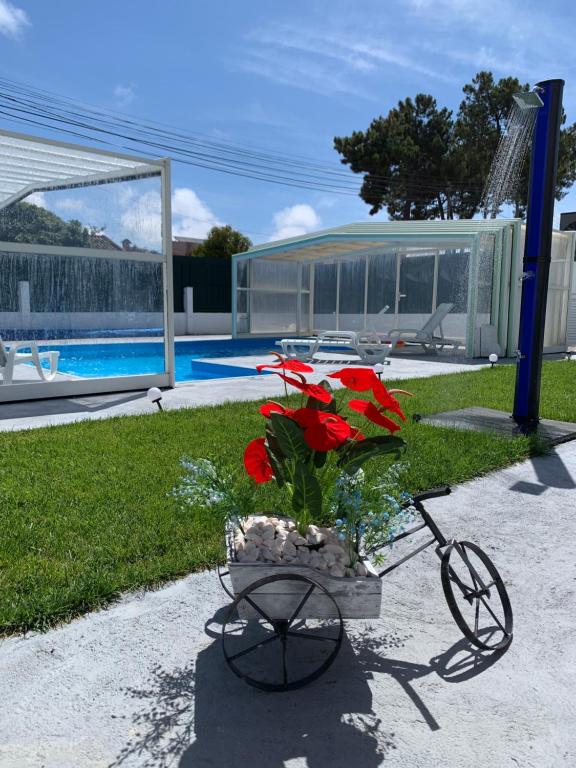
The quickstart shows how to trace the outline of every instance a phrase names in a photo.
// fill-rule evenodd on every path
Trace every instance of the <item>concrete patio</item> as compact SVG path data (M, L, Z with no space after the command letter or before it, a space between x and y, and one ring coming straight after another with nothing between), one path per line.
M576 647L573 640L576 609L576 566L572 547L575 536L576 442L560 446L551 455L529 461L458 487L449 498L433 500L428 506L446 534L478 542L491 555L506 581L515 614L515 638L502 657L481 653L465 642L450 615L442 593L438 560L430 550L387 576L380 620L348 622L346 640L336 661L323 677L304 689L284 694L266 694L247 687L224 667L218 633L227 601L214 572L195 574L154 592L128 595L116 605L49 632L0 640L0 675L3 699L0 714L0 767L9 768L199 767L238 768L336 768L389 766L400 768L557 768L576 765L575 703Z
M53 398L16 403L5 403L0 405L0 431L17 430L72 422L82 420L107 418L113 416L152 413L157 408L146 398L146 391L99 395L79 396L71 398ZM284 392L284 384L277 376L259 375L246 377L189 382L178 384L175 389L164 391L162 403L165 410L215 404L228 401L249 400L277 396ZM425 357L409 356L392 358L390 365L385 367L383 378L384 382L412 378L418 378L473 370L485 366L486 362L468 361L458 356L443 355ZM245 368L255 366L265 361L266 357L243 356L234 358L217 358L204 361ZM342 366L336 365L317 365L315 373L309 376L309 381L320 381L326 374ZM276 362L272 356L267 356L268 362Z

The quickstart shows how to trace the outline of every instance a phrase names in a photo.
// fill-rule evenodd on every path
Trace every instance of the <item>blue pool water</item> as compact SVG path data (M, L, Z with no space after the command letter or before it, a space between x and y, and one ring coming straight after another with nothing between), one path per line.
M164 369L164 346L162 342L120 342L100 344L74 344L42 346L41 349L59 350L60 354L58 370L63 373L89 378L161 373ZM254 368L223 365L203 362L203 358L234 357L246 355L265 355L275 349L275 339L230 339L217 341L175 341L175 365L177 381L201 380L253 375L257 372Z

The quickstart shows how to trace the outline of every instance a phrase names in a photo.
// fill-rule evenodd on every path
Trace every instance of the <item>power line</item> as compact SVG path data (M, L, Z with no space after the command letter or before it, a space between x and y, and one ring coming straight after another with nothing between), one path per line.
M170 154L175 162L244 178L330 194L357 196L359 191L358 179L339 167L312 161L308 158L247 148L243 145L198 138L201 134L187 133L169 126L169 131L158 122L147 123L125 115L79 103L52 93L0 78L0 113L10 119L128 151L138 148L141 155L157 156L159 150ZM409 191L422 196L432 196L438 193L437 181L423 175L417 182L405 181ZM370 188L375 192L385 192L391 182L397 183L399 178L369 175ZM472 192L480 190L480 185L454 181L450 183L457 192Z

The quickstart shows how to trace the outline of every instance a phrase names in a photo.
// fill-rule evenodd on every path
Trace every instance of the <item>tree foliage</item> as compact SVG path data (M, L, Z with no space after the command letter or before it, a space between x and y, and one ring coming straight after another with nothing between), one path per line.
M431 96L419 93L413 101L409 98L401 102L384 117L379 117L373 121L366 132L356 131L349 137L334 139L334 146L354 172L365 173L360 195L371 207L370 213L374 214L386 207L392 219L428 219L438 213L437 180L441 180L449 163L453 132L452 113L446 109L438 110L436 100Z
M435 100L431 95L418 94L414 100L407 98L390 111L387 116L375 118L366 131L354 131L350 137L336 137L333 144L342 157L341 161L355 172L365 174L359 196L369 205L371 215L386 208L391 219L470 218L480 211L483 191L498 144L504 132L514 93L528 90L529 86L512 77L503 78L496 82L491 72L480 72L463 89L464 96L456 117L447 108L439 109ZM561 130L556 198L561 199L576 179L576 123ZM505 202L513 204L516 216L525 215L529 165L526 162L522 179L514 198Z
M89 246L89 230L77 220L65 221L53 213L39 206L24 202L17 202L2 210L0 217L0 241L22 243L35 243L47 245L78 246L83 247Z
M229 224L225 226L216 226L211 229L205 241L194 250L193 255L196 256L214 258L229 258L235 254L248 250L253 245L250 239L238 231L233 229Z

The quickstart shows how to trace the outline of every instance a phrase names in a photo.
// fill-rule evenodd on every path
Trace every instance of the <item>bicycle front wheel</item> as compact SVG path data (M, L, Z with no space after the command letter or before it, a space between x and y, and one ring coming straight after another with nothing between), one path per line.
M475 645L484 650L497 650L505 648L512 641L513 619L511 604L503 581L495 566L486 553L480 547L470 542L462 541L450 543L442 556L441 571L442 585L449 608L456 623L465 636Z

